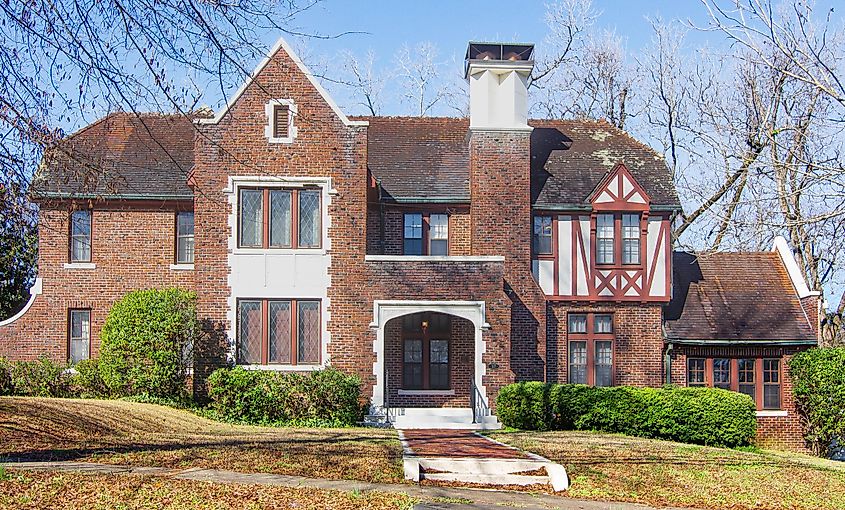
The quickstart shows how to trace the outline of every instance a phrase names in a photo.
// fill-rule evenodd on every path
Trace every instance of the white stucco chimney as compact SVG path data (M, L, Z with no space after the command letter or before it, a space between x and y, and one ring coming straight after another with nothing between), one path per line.
M472 43L468 47L465 66L465 76L469 83L470 95L470 129L530 130L528 122L527 96L528 78L533 68L533 44Z

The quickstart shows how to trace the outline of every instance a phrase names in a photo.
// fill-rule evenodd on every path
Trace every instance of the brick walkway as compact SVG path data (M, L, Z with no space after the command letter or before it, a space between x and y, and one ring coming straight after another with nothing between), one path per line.
M529 455L521 451L501 444L467 430L423 429L407 429L402 431L406 448L411 450L410 454L420 457L484 458L491 459L533 459Z

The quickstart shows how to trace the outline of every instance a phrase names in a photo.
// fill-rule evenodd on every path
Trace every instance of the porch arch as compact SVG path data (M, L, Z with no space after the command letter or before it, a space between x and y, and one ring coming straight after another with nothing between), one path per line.
M376 355L376 359L373 365L373 372L376 382L373 388L371 407L372 414L379 414L384 407L385 385L384 375L385 361L385 326L391 320L411 314L429 312L446 314L468 320L474 326L474 368L473 381L481 396L484 405L490 407L486 388L483 384L483 377L486 373L486 367L482 360L486 349L486 342L482 333L490 328L486 320L486 306L484 301L426 301L404 300L374 300L373 305L373 320L369 326L376 331L376 339L373 345L373 350Z

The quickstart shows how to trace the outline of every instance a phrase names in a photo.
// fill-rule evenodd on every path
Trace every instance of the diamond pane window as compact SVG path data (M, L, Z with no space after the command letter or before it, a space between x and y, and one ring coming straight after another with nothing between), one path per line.
M298 246L302 248L315 248L320 246L320 225L321 221L320 202L320 193L317 191L299 191L299 212L298 221L299 225L298 238Z
M269 363L278 364L289 364L292 362L291 355L291 305L290 301L275 301L269 301Z
M270 238L269 243L271 247L291 247L291 202L291 192L286 190L272 190L269 192L270 210Z
M429 384L432 389L449 389L449 344L448 340L438 339L432 339L430 342L430 371L429 376L430 382Z
M595 349L595 386L612 386L612 342L608 341L597 341Z
M569 343L569 383L574 384L587 384L587 343L582 341Z
M69 361L73 364L89 358L90 350L90 310L71 310L69 314L70 329Z
M599 264L614 264L614 216L611 214L598 214L596 218L596 262Z
M240 245L246 247L263 247L263 190L243 189L240 193Z
M423 373L422 369L423 349L423 343L422 339L407 339L404 341L403 368L403 387L407 389L420 389L423 385Z
M262 305L260 301L240 301L238 318L239 324L239 333L237 354L238 364L260 364L262 357Z
M298 343L297 362L304 364L315 364L320 362L320 340L321 336L320 327L320 303L317 301L298 301Z
M623 264L640 264L640 216L637 214L622 214L622 250Z
M71 215L71 231L70 262L91 262L91 217L91 210L76 210Z
M429 255L439 255L443 256L448 255L448 215L444 214L431 214L429 218Z

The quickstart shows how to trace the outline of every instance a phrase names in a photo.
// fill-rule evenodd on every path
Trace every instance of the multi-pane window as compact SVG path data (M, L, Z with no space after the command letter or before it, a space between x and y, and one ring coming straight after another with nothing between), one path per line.
M687 382L688 386L706 386L705 371L705 359L697 358L689 358L687 361Z
M436 339L432 338L429 343L429 358L430 362L429 377L429 385L431 389L449 389L449 341L446 339Z
M719 388L731 390L731 359L722 359L718 358L713 360L713 386Z
M238 364L289 364L314 365L320 363L321 353L321 333L320 300L245 299L238 301L238 327L237 358Z
M439 255L443 256L448 255L448 215L444 214L431 214L429 217L429 255Z
M450 388L450 351L451 321L449 315L432 313L419 313L405 316L401 319L402 323L402 343L403 349L402 388L406 390L446 390Z
M194 212L178 212L176 219L176 264L194 264Z
M90 210L76 210L71 213L70 220L70 262L91 262L92 214Z
M444 213L433 213L429 214L417 213L405 213L403 219L403 254L408 255L421 255L446 256L449 252L449 215Z
M613 214L598 214L596 217L596 264L614 264L614 233L615 231Z
M409 338L404 340L403 371L403 387L406 389L421 389L423 386L423 340L418 338Z
M75 363L89 358L90 354L90 310L69 310L69 359L70 363Z
M535 216L533 224L533 245L534 253L540 255L548 255L553 253L553 225L552 218L548 216Z
M239 191L239 247L256 248L319 248L321 244L321 194L319 190L311 189L252 189L246 188Z
M763 409L780 409L781 404L780 391L781 393L780 376L780 359L762 359L763 385Z
M758 409L781 409L781 366L780 359L738 358L687 358L687 386L709 386L721 388L746 394L754 400Z
M613 323L611 314L593 313L568 313L567 318L569 345L568 366L569 382L575 384L589 384L597 386L611 386L613 382Z
M622 260L623 264L640 264L640 218L639 214L622 214Z

